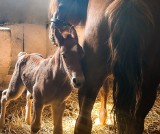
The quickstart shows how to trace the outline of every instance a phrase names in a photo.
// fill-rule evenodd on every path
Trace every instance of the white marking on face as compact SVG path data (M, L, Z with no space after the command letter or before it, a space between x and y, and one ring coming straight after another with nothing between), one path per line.
M73 51L77 52L78 50L78 49L77 45L74 45L71 49L71 51Z
M62 34L63 37L66 38L67 38L67 37L69 34L69 32L67 31L63 31Z

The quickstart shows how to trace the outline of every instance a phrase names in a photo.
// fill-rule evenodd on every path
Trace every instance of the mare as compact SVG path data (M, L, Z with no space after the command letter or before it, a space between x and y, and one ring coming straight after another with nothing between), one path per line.
M76 122L75 133L80 134L85 133L91 133L92 124L91 117L91 111L97 95L102 84L106 76L111 75L110 64L110 52L108 44L107 46L107 41L109 37L107 37L107 27L105 17L104 15L106 7L110 4L110 1L104 1L100 0L97 4L96 1L81 0L83 1L73 0L67 0L69 1L63 0L61 1L51 0L49 16L53 18L51 18L50 36L51 42L55 42L53 33L54 29L54 25L55 26L62 29L67 27L71 25L85 25L85 35L84 42L82 46L85 52L85 54L82 65L85 78L85 84L83 88L79 89L78 93L79 107L80 109L78 118ZM103 88L101 88L102 100L103 105L100 110L100 120L103 125L106 117L106 108L105 103L106 105L107 88L107 84L104 84ZM97 9L96 16L93 11Z
M60 27L64 27L69 24L74 25L85 25L85 30L84 41L82 45L85 53L82 63L83 70L85 78L85 83L83 87L79 89L78 95L80 111L76 122L74 134L90 134L92 127L91 112L98 92L104 81L105 77L113 73L114 77L113 95L115 119L119 134L142 134L144 127L144 119L152 107L156 98L157 88L160 81L160 28L160 18L159 14L160 10L160 1L158 0L150 1L152 0L78 0L51 0L50 11L50 16L52 16L54 24ZM51 30L55 29L51 26Z
M73 26L72 28L71 26L70 33L64 38L61 32L56 28L54 32L57 42L58 47L54 55L46 59L42 58L39 54L28 54L24 52L19 52L18 59L16 63L14 72L11 79L8 89L4 90L2 93L1 103L1 107L0 126L3 127L5 123L5 119L6 107L11 100L14 100L21 96L25 88L27 89L27 99L32 95L33 101L33 116L31 124L31 133L36 133L40 130L41 124L41 115L44 105L51 105L53 110L54 130L54 134L63 134L62 125L62 118L65 107L65 101L71 92L72 88L79 88L83 86L85 79L81 67L81 60L83 56L83 51L81 47L78 43L78 39L77 34ZM28 99L27 104L28 107L26 120L30 125L31 105L32 101Z

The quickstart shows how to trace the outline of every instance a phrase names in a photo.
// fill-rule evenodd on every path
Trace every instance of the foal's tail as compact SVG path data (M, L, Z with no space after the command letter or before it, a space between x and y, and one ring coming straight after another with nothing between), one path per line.
M26 61L23 59L26 59L25 56L26 53L24 52L20 52L18 55L18 59L16 63L14 71L12 75L12 77L9 84L8 90L6 96L7 96L7 100L10 99L17 99L18 95L22 93L24 89L22 83L21 77L20 75L20 71L21 65Z
M112 55L112 61L114 78L114 89L113 93L114 101L114 108L115 116L118 128L120 134L133 133L131 129L134 126L127 126L134 121L136 109L138 108L138 104L140 100L141 96L141 92L142 76L143 75L142 68L142 48L144 48L146 44L145 39L147 35L148 31L154 23L153 21L152 14L149 9L144 0L115 0L106 10L106 15L110 32L110 37L109 42Z

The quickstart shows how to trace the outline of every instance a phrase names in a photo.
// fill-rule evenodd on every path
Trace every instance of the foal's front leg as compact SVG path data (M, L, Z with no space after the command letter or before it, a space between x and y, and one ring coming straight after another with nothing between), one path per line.
M37 102L33 100L33 117L31 125L31 134L35 134L40 130L41 126L42 118L41 120L41 115L43 107L43 105L42 104Z
M40 92L36 89L34 87L33 91L34 89L33 94L33 116L31 126L31 134L35 134L39 131L41 127L42 117L41 118L42 114L43 106L43 101L42 103L43 99Z
M28 91L27 92L26 99L26 103L25 112L26 110L25 116L25 120L29 126L31 123L31 113L32 103L32 99L31 98L32 94Z
M63 134L63 132L62 119L65 107L65 102L61 104L56 106L53 104L52 105L53 118L54 124L54 129L53 134Z

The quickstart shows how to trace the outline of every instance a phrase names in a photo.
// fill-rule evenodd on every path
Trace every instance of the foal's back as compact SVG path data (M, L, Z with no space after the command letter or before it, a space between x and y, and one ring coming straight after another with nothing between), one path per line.
M27 87L27 88L32 94L34 91L34 86L38 86L40 91L43 95L41 95L41 99L45 102L42 103L50 103L62 101L64 101L60 99L65 99L65 96L68 96L70 92L71 87L61 66L60 65L59 61L58 54L56 54L53 56L46 59L45 59L41 56L37 54L26 54L23 58L24 63L21 67L21 76L23 84Z
M29 89L33 89L32 88L35 83L37 75L36 77L36 75L40 66L45 60L43 57L37 54L27 54L26 52L26 54L20 57L18 57L22 59L19 64L21 64L21 66L19 68L21 73L20 73L23 84Z

